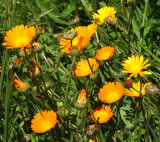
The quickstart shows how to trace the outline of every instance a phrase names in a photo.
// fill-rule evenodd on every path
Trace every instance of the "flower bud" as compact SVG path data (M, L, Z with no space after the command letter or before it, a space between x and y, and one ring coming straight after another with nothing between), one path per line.
M33 49L36 53L37 52L43 51L42 50L44 46L43 47L40 43L34 42L32 43Z
M69 113L69 111L66 107L64 111L64 106L60 106L59 108L58 106L57 114L58 112L59 116L63 118L68 117Z
M129 89L132 88L133 84L133 83L130 79L126 79L124 85L125 83L125 88Z
M131 130L136 126L132 123L128 123L126 126L126 128L129 130Z
M91 136L99 132L100 129L100 125L96 124L92 124L94 125L89 125L86 129L86 131L87 135Z
M80 108L84 108L86 106L87 102L86 93L85 89L83 89L80 94L77 101L74 103L75 107Z
M63 35L63 39L64 38L67 40L71 40L77 36L77 32L75 31L67 31L69 32L65 32Z
M89 77L90 77L90 79L94 81L97 77L97 75L94 71L94 73L91 73Z
M71 54L76 57L78 54L78 50L75 48L71 47Z
M104 18L104 20L107 24L116 25L117 23L117 18L113 18L109 16L108 16Z
M37 27L35 31L36 36L40 36L44 31L44 29L42 32L42 27Z
M145 85L145 90L146 94L148 94L153 95L158 94L159 90L159 88L153 85L147 85L146 87Z

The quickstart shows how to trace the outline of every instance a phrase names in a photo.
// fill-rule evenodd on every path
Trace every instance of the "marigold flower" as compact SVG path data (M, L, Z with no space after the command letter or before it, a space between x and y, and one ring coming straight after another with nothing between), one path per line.
M0 73L2 70L1 71L2 67L0 66Z
M17 65L20 66L22 65L22 60L19 58L17 58L16 61Z
M132 76L137 77L138 75L143 76L145 74L151 74L151 72L146 71L142 71L143 69L149 66L150 66L150 64L146 64L148 61L148 59L144 61L144 58L141 54L140 58L138 54L137 56L132 55L131 57L127 57L129 58L123 62L125 63L122 64L124 70L122 72L126 73L130 73L132 74L128 77L131 78Z
M110 119L114 114L112 110L109 106L105 106L104 104L100 107L98 107L93 110L93 114L97 122L98 121L101 125L101 123L105 123L109 121ZM92 122L94 122L94 119L92 115L89 116L89 117Z
M97 56L96 54L95 58L100 61L108 60L113 56L115 49L114 48L110 46L107 46L103 48L99 50L98 49Z
M52 110L50 111L45 110L41 113L43 114L37 113L34 117L34 119L32 119L31 124L32 122L31 127L31 128L34 132L39 133L43 133L50 130L51 129L56 125L57 121L57 113Z
M79 96L77 101L76 101L74 105L79 108L84 108L86 105L87 104L86 91L87 90L83 89L82 90Z
M18 91L23 92L24 92L29 89L29 85L28 84L16 79L15 77L14 82L14 83Z
M118 82L114 83L115 82L109 82L109 83L105 85L100 89L99 94L99 98L102 102L109 103L113 103L119 100L120 100L124 93L124 88L122 84Z
M30 43L35 37L35 28L34 26L30 27L22 25L18 25L20 26L16 26L14 29L13 27L11 31L10 29L7 33L6 31L6 36L4 37L6 42L3 43L4 46L7 46L5 47L9 49L20 48L22 51L25 47L27 48L31 47Z
M139 82L135 83L134 82L132 88L128 89L125 88L124 94L128 96L135 97L139 97L140 95L140 87L141 89L141 94L144 95L146 94L145 89L146 86L149 85L150 85L150 83L146 83L144 86L144 84L140 84L140 80Z
M87 62L87 60L83 60L79 61L76 65L75 63L75 68L74 68L76 77L82 77L90 75L91 74L93 70L94 73L95 72L99 66L99 63L95 60L97 59L91 58L89 58ZM89 60L90 66L88 63ZM73 72L74 74L74 71L72 71ZM91 69L92 67L92 70Z
M107 22L105 21L106 19L107 18L111 20L114 19L116 11L115 11L114 7L108 7L106 6L102 8L98 10L97 9L98 14L96 13L93 14L93 19L95 19L99 25L103 25L102 24Z
M81 26L74 28L76 29L72 29L69 31L76 31L77 35L74 39L73 37L72 43L72 47L73 49L77 49L77 51L79 51L83 49L84 47L90 43L90 40L92 36L96 31L97 29L97 25L93 23L93 24L90 25L86 27L84 25L83 27ZM64 38L61 38L60 43L60 48L62 48L61 52L70 53L71 53L71 40L68 40Z

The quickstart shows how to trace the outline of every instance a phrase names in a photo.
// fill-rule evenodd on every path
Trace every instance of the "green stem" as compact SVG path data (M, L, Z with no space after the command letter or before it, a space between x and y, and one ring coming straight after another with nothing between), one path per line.
M78 110L77 116L76 129L77 141L78 142L79 142L79 135L78 128L79 130L78 126L78 123L80 114L80 110Z
M147 136L147 142L149 142L149 107L151 96L152 95L149 95L147 107L147 115L146 122Z
M69 75L67 82L67 85L65 94L64 107L64 112L65 114L65 110L68 98L68 94L69 90L71 77L72 71L74 66L75 60L76 57L74 55L73 58L70 70Z

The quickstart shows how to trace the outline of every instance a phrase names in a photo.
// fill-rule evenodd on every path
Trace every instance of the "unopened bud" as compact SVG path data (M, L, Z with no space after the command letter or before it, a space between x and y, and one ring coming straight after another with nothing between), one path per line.
M117 18L113 18L109 16L108 16L104 18L104 20L107 24L116 25L117 23Z
M44 46L43 47L40 43L34 42L32 43L33 49L36 53L37 52L43 51L42 50Z
M132 88L133 84L133 83L130 79L126 79L124 85L125 83L125 88L129 89Z
M150 94L153 95L158 94L159 90L160 89L153 85L147 85L146 87L145 85L145 90L146 94Z
M58 112L59 116L63 118L68 117L69 113L69 111L66 107L64 111L64 106L60 106L59 108L58 106L57 114Z
M89 77L90 77L90 79L94 81L97 77L97 75L94 71L94 73L91 73Z
M39 36L45 31L42 31L42 27L38 27L35 31L35 33L38 37Z
M77 32L75 31L67 31L69 32L65 32L63 35L63 39L64 38L67 40L71 40L77 36Z

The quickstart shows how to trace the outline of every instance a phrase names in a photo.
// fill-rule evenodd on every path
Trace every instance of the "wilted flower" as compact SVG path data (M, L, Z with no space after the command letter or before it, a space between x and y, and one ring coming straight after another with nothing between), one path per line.
M92 124L94 125L89 125L86 129L86 131L87 135L91 136L97 133L100 129L100 125L96 124Z
M34 119L30 122L32 123L31 126L32 130L37 133L43 133L50 130L51 129L56 125L57 121L57 113L52 110L50 111L45 110L41 113L43 114L37 113L34 117Z
M150 84L151 85L147 85L146 84L145 89L146 94L152 94L150 95L158 94L159 90L159 88L155 86Z

